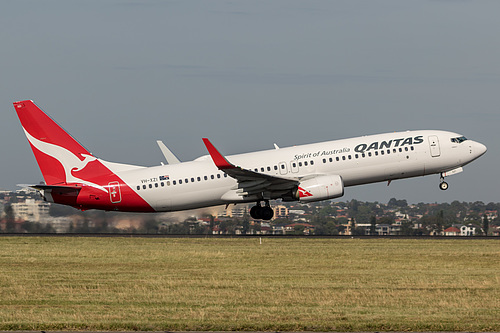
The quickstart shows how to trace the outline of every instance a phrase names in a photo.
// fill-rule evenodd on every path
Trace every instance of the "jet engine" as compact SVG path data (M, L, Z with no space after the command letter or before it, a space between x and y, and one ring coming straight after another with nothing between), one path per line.
M344 193L344 186L342 178L338 175L321 175L301 181L298 187L296 194L300 202L311 202L335 198L342 197Z

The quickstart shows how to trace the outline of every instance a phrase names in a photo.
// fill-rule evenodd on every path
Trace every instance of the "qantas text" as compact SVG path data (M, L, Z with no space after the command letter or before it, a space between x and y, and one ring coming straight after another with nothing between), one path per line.
M388 141L374 142L370 144L365 144L365 143L357 145L354 149L355 152L362 153L372 150L386 149L394 147L399 147L407 145L413 145L420 144L424 141L422 136L418 136L414 137L410 137L406 138L394 139Z

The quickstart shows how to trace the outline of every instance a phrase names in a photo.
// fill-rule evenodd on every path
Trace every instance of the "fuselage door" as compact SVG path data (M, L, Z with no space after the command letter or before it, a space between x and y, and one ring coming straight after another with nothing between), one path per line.
M437 136L430 136L428 137L430 148L430 152L432 157L436 157L440 156L440 150L439 141Z
M292 173L297 173L299 171L298 162L296 161L291 161L290 164L290 168Z
M288 165L284 162L280 162L279 165L280 174L285 175L288 173L287 166Z
M110 196L110 200L112 204L120 203L121 201L121 193L120 186L118 181L114 181L109 183L108 186Z

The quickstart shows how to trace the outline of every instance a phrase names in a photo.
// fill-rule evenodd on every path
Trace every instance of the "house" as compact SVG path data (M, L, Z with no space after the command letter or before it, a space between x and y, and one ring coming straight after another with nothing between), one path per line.
M287 234L296 232L296 230L301 230L299 229L303 228L303 234L305 235L314 234L314 232L315 226L307 223L294 223L285 226L285 230Z
M472 224L464 225L460 224L456 224L451 227L459 228L460 232L459 236L473 236L476 234L476 230L480 231L480 228Z
M453 226L444 230L443 233L444 236L459 236L461 231L459 228Z

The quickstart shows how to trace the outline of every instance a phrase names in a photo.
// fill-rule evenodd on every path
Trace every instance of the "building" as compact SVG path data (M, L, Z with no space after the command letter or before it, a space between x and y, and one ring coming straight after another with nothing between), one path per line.
M476 234L476 230L480 228L472 224L465 225L459 224L455 225L452 226L460 230L460 232L459 236L473 236Z
M446 236L459 236L461 231L456 227L452 226L444 230L443 233Z
M274 209L274 219L281 218L288 218L289 216L289 211L288 207L281 205L276 205L278 206L274 206L273 211Z
M38 201L34 199L26 199L25 202L17 203L13 203L12 206L16 219L21 219L26 221L35 222L45 222L50 218L49 212L50 204L46 202L42 201Z

